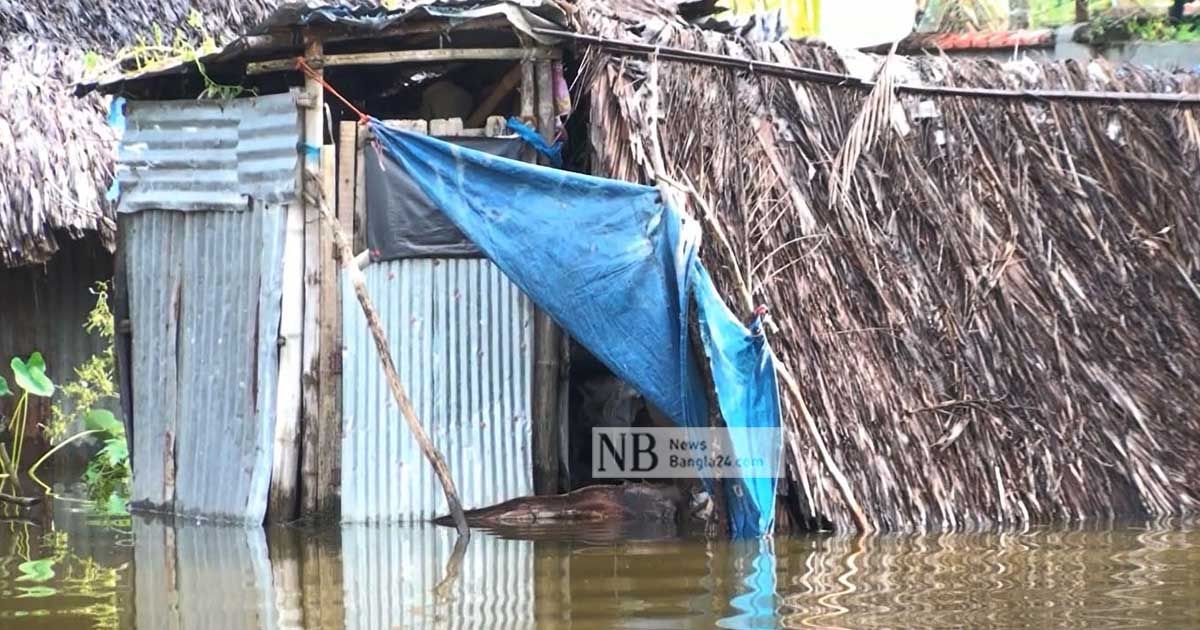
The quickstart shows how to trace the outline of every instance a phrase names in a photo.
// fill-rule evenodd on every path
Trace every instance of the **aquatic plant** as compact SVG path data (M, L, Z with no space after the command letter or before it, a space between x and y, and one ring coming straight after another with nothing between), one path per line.
M22 450L28 427L29 396L48 398L54 394L55 385L46 375L46 365L40 352L33 352L26 361L17 356L12 359L10 365L13 372L15 384L21 392L8 423L7 429L12 436L11 452L0 443L0 474L3 480L0 484L1 489L8 482L16 487L19 477L18 467L21 460ZM15 395L5 379L0 376L0 397L10 397Z
M108 304L109 288L107 282L99 282L90 290L96 297L95 305L89 312L83 327L89 334L97 335L105 346L101 352L90 357L81 365L75 369L75 378L60 387L61 396L52 407L50 421L42 427L47 439L52 443L57 443L65 437L72 421L79 416L87 416L92 410L107 401L115 401L117 397L115 378L115 355L113 343L115 336L114 318Z
M31 467L29 476L49 493L50 489L36 477L36 469L52 455L68 444L85 437L96 436L103 440L103 447L91 458L83 476L89 497L103 513L124 514L131 473L124 425L109 411L99 405L115 402L118 398L115 380L115 321L108 304L109 285L101 281L91 290L97 300L84 325L85 331L99 336L104 341L104 350L91 357L75 370L76 378L60 387L64 397L52 407L50 421L44 429L54 446ZM64 439L72 419L83 417L85 430Z

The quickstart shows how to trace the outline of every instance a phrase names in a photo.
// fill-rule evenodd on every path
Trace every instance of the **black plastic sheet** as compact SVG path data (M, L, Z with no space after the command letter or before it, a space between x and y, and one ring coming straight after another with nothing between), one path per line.
M484 257L480 251L441 211L406 172L398 170L384 178L377 150L369 146L365 149L367 229L366 235L372 261L381 261L429 257ZM512 159L519 159L524 144L519 138L488 138L462 137L440 139L478 151Z

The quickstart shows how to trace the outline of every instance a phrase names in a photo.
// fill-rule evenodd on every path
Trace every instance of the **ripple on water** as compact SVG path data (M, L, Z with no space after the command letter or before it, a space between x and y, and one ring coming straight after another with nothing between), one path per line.
M29 521L0 525L0 626L35 629L180 627L219 630L348 628L355 629L450 627L483 628L874 628L878 627L1171 628L1200 627L1200 532L1186 527L1134 527L994 533L955 533L919 536L886 535L864 538L826 535L737 542L673 539L652 528L631 529L606 523L593 526L476 533L467 546L456 545L453 530L428 526L348 526L325 530L226 528L137 518L99 522L76 504L55 501L54 509Z

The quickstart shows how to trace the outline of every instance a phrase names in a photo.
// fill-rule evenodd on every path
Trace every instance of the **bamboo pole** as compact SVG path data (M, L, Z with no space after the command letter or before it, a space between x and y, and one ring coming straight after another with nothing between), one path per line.
M469 539L470 532L459 496L445 460L426 434L403 388L389 350L389 343L377 311L368 293L364 277L354 262L354 256L347 237L327 204L319 186L306 186L306 201L318 209L321 221L334 241L335 250L345 277L353 286L378 350L381 365L393 396L408 426L442 485L450 512L460 536ZM306 179L319 179L319 175L312 171L306 171ZM308 191L315 191L318 196L310 199Z
M533 48L520 48L445 48L422 50L390 51L328 55L323 58L320 67L378 65L466 61L481 61L535 59L558 59L562 54L555 49L537 47ZM246 73L252 75L293 70L295 66L295 57L248 63Z
M762 75L775 76L793 80L825 84L842 88L868 91L874 89L875 82L860 79L851 75L774 62L762 61L673 47L618 40L554 29L534 27L535 33L558 36L594 46L613 56L647 57L652 55L661 60L734 69ZM1200 94L1185 92L1124 92L1068 90L984 88L896 83L893 88L900 93L945 97L992 98L1032 102L1053 101L1084 103L1098 102L1115 104L1142 103L1149 105L1180 106L1200 106Z

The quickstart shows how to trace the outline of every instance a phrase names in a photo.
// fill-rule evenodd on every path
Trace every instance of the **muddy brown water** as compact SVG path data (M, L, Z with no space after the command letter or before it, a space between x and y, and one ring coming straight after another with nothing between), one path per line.
M998 533L857 537L819 535L737 543L662 538L663 532L576 527L516 537L511 533L479 533L456 554L452 529L420 526L394 527L347 526L321 530L220 527L146 519L96 517L81 503L58 499L31 522L0 522L0 628L105 628L242 630L265 628L714 628L818 627L823 628L1191 628L1200 627L1200 530L1185 524L1136 525Z

